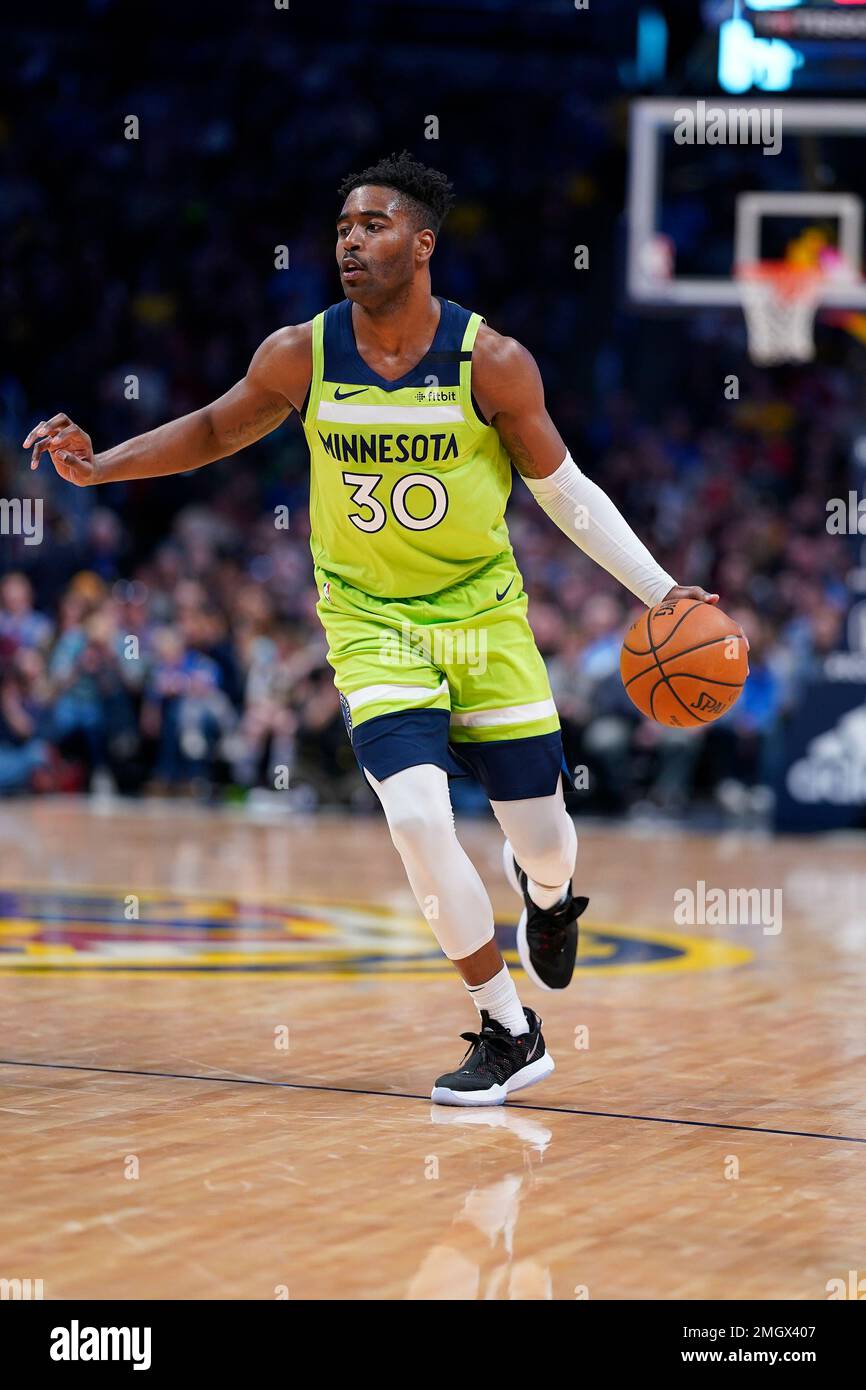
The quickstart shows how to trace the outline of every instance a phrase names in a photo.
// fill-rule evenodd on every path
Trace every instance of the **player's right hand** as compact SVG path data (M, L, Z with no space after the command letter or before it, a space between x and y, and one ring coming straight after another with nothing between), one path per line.
M31 460L31 470L38 468L41 455L47 451L58 475L77 486L88 486L97 481L97 467L90 437L65 414L59 413L49 420L40 422L28 435L23 443L24 449L34 445Z

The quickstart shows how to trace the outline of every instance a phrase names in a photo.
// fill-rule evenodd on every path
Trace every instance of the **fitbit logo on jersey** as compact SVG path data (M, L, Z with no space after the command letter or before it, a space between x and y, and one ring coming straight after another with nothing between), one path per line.
M419 402L456 402L458 398L456 389L438 389L433 387L425 389L419 389L416 394L415 399Z
M459 456L456 435L447 432L414 435L377 433L372 435L331 433L324 435L320 429L318 433L323 447L329 456L340 462L368 463L443 462Z

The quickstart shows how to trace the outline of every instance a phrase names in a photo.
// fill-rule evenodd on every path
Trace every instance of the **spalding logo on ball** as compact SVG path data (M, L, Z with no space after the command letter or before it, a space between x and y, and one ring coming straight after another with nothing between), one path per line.
M631 700L643 714L666 726L684 728L713 722L734 705L749 673L747 646L741 627L718 608L702 601L682 599L674 603L664 602L642 614L625 634L620 665L623 684Z

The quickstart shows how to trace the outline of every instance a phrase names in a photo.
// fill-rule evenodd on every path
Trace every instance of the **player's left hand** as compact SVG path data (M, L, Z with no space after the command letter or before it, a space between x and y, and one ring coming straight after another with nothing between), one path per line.
M711 604L718 604L720 595L708 593L699 586L674 586L665 597L664 602L674 602L684 599L693 599ZM750 650L749 639L741 627L739 628L746 645L746 651Z
M663 602L675 602L686 599L693 599L717 605L719 598L718 594L709 593L699 586L674 586L665 597Z

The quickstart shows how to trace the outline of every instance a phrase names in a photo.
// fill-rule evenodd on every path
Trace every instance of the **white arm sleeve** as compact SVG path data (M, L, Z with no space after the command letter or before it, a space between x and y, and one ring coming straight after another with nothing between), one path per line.
M626 522L606 493L579 470L569 452L563 462L553 474L543 478L523 478L540 505L562 531L583 551L604 568L649 607L659 603L676 584L675 580L660 567Z

